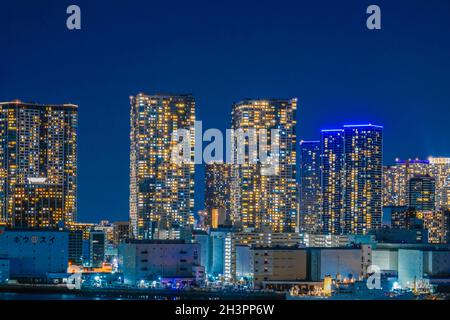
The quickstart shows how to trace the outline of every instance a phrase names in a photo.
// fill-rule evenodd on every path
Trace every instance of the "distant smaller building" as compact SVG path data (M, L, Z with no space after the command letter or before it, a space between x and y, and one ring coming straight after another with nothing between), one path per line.
M205 267L205 272L208 273L211 265L211 254L210 256L211 247L210 249L211 243L209 234L205 231L201 230L194 230L193 233L193 240L200 245L200 255L201 259L200 264Z
M90 232L90 238L89 242L90 248L90 266L94 268L101 268L105 259L106 240L106 236L104 232L99 230L94 230Z
M366 235L346 235L324 234L300 233L301 240L301 244L307 247L322 247L320 248L345 247L352 246L362 244L370 244L375 243L375 236L370 234Z
M407 229L383 228L377 229L373 231L374 234L377 241L381 243L428 243L428 231L422 227L423 228Z
M251 273L253 276L253 287L256 289L261 289L270 283L281 282L303 281L308 278L308 267L307 250L303 248L287 247L277 246L279 247L253 247L251 250Z
M73 264L78 265L82 265L88 267L91 261L90 256L90 231L94 230L95 224L91 223L84 223L78 222L76 223L71 223L69 226L70 233L69 236L69 261ZM81 243L80 240L80 235L81 237Z
M232 232L230 241L227 243L230 247L225 249L225 256L229 255L230 259L226 259L225 269L230 271L225 273L226 275L230 275L229 279L240 280L242 277L247 278L249 277L242 274L248 273L248 266L244 266L243 263L250 258L244 256L249 252L242 246L255 247L274 247L278 246L283 247L298 247L301 243L301 239L299 234L294 232L279 233L275 232L258 232L251 228L247 228L240 232Z
M130 225L129 221L119 221L121 222L117 222L113 223L113 242L115 247L117 248L120 243L124 242L129 239L130 233Z
M123 274L125 283L131 285L137 285L157 281L165 285L180 283L184 285L202 282L205 276L204 269L200 264L201 259L200 254L200 244L196 243L189 243L182 240L130 240L119 245L119 267Z
M389 206L383 208L383 213L390 217L390 222L389 224L391 228L398 229L416 229L417 223L417 215L415 207L401 206Z
M424 280L429 280L432 284L434 278L439 278L446 279L450 278L450 246L441 244L430 244L378 243L372 252L373 264L379 267L382 274L398 278L399 285L403 288L412 288Z
M69 233L69 261L71 264L78 265L82 265L83 263L83 231L81 230L70 230Z
M209 263L207 267L208 273L216 277L224 277L231 278L231 255L232 247L231 249L232 237L232 229L224 227L215 229L211 228L209 232L210 239L209 240L210 242Z

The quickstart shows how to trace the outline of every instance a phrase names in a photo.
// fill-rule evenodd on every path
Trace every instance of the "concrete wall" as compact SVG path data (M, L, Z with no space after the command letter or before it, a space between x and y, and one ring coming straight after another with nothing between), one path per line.
M403 249L398 249L398 282L402 288L412 288L414 285L414 281L418 281L423 279L423 252L419 250Z
M450 251L424 251L424 273L430 276L450 276Z

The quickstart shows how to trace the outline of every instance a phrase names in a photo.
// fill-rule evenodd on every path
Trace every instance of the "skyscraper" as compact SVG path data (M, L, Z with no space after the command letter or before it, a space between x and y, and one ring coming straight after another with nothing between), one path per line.
M209 227L215 222L213 227L217 228L217 226L221 222L230 222L231 206L230 208L231 169L231 165L226 163L215 163L206 164L205 177L205 209L207 212L207 219L206 223Z
M398 165L390 165L386 166L383 166L383 172L382 181L383 185L382 194L382 199L383 207L397 207L405 205L406 191L406 187L403 167Z
M429 161L433 171L431 176L435 177L436 197L436 202L435 206L437 210L450 210L450 158L438 157L430 157Z
M321 178L322 190L322 223L323 233L328 234L342 234L342 228L343 191L344 157L344 130L340 129L333 129L329 130L322 130L321 135L321 143L322 155L321 162L322 174Z
M161 94L147 95L141 93L131 99L131 126L130 139L131 143L130 156L130 217L132 234L135 239L159 239L183 237L184 232L188 231L193 225L194 194L194 165L193 161L186 163L173 162L171 158L172 152L177 143L172 137L175 131L182 129L189 130L191 137L190 141L191 153L190 158L193 159L195 110L195 101L192 95L167 95Z
M370 125L348 125L344 126L345 153L344 188L343 216L344 218L344 233L349 234L367 234L369 230L381 227L382 207L382 126Z
M66 226L76 220L77 156L77 105L70 104L54 105L44 105L15 101L0 103L0 221L12 227L21 228L54 228Z
M250 135L248 139L244 139L242 147L246 150L244 163L234 164L232 169L231 208L233 222L244 228L252 228L256 230L265 230L273 232L294 232L297 225L297 197L296 174L296 120L297 98L287 100L276 99L260 100L245 100L234 104L232 112L232 130L241 130ZM250 155L250 142L264 130L268 130L267 141L269 146L271 142L271 129L279 130L279 151L274 156L278 156L278 163L273 174L267 174L267 165L262 163L259 157L255 164L253 155ZM252 133L248 133L252 130L256 131Z
M383 169L383 206L404 206L408 204L407 192L408 188L408 181L413 177L419 175L433 175L433 167L428 160L412 159L404 160L396 159L394 165L386 166Z
M301 141L300 144L300 230L311 233L321 232L321 213L322 201L321 192L321 145L320 141Z

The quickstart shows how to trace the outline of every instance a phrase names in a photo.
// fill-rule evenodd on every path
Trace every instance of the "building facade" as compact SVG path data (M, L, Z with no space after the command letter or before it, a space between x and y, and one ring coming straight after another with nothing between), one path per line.
M237 140L234 159L239 160L239 151L244 150L244 159L243 163L234 164L232 170L231 203L232 207L231 211L234 224L244 228L252 228L260 230L269 230L273 232L293 232L297 226L297 213L298 207L296 177L296 120L297 98L287 100L279 100L275 99L263 100L245 100L234 104L232 112L232 128L236 134ZM267 148L272 148L272 143L278 144L278 153L271 156L278 157L278 161L268 164L262 163L262 154L267 155L269 150L265 150L260 141L256 142L266 130ZM278 130L278 139L272 140L272 130ZM259 156L252 152L257 150L259 145ZM239 139L239 133L247 136Z
M376 229L381 227L382 213L382 126L370 125L348 125L344 126L345 154L345 167L344 196L343 208L344 228L344 233L349 234L366 234L371 230Z
M25 230L15 229L5 229L0 226L0 256L4 257L9 260L10 275L10 279L20 280L28 282L45 282L49 273L66 273L68 266L69 233L65 231L57 231L37 230L29 229Z
M435 208L438 210L445 210L450 208L450 158L438 157L430 157L429 161L433 171L432 175L435 179L435 188L436 192L435 199Z
M231 205L230 201L231 177L231 165L226 163L215 163L206 164L205 173L205 209L207 214L206 217L205 225L216 228L220 225L231 224Z
M103 265L104 260L105 262L106 242L107 240L105 232L101 230L93 230L90 232L89 245L89 253L90 261L89 265L93 268L101 268Z
M408 183L410 179L419 176L428 176L434 178L435 182L435 209L450 207L450 158L438 157L431 157L426 160L415 159L403 160L396 159L395 164L390 166L385 166L383 174L383 206L400 206L408 204Z
M77 156L77 123L78 119L77 106L72 104L54 105L44 105L15 101L0 103L0 221L12 227L19 228L51 228L64 227L76 220Z
M299 219L300 231L311 233L320 233L322 229L321 223L322 199L321 172L321 145L320 141L300 141L300 215Z
M113 241L114 247L116 247L117 248L120 243L125 241L129 239L130 235L130 223L127 221L121 221L119 222L114 222L113 225Z
M322 192L322 214L321 218L323 234L342 234L343 191L344 157L344 131L341 129L333 129L331 130L322 130L321 135L321 147L322 153L321 162L322 174L321 178Z
M194 165L193 161L188 163L172 161L172 154L178 141L174 139L176 130L188 130L191 135L190 143L191 155L193 160L194 146L195 101L192 95L149 95L139 94L131 99L131 127L130 138L131 142L130 161L130 216L132 236L136 239L162 239L176 235L184 234L183 230L192 228L194 221Z
M404 160L396 159L394 165L384 166L383 171L383 206L404 206L408 205L408 181L415 176L429 175L431 176L433 172L433 166L431 165L429 160L413 159Z

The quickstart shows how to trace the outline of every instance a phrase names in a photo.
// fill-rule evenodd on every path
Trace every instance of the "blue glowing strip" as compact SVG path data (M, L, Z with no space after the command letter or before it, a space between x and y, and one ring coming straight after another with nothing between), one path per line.
M341 129L325 129L321 130L321 132L342 132L345 130Z
M357 124L353 125L344 125L344 128L351 127L368 127L383 128L383 126L368 124Z

